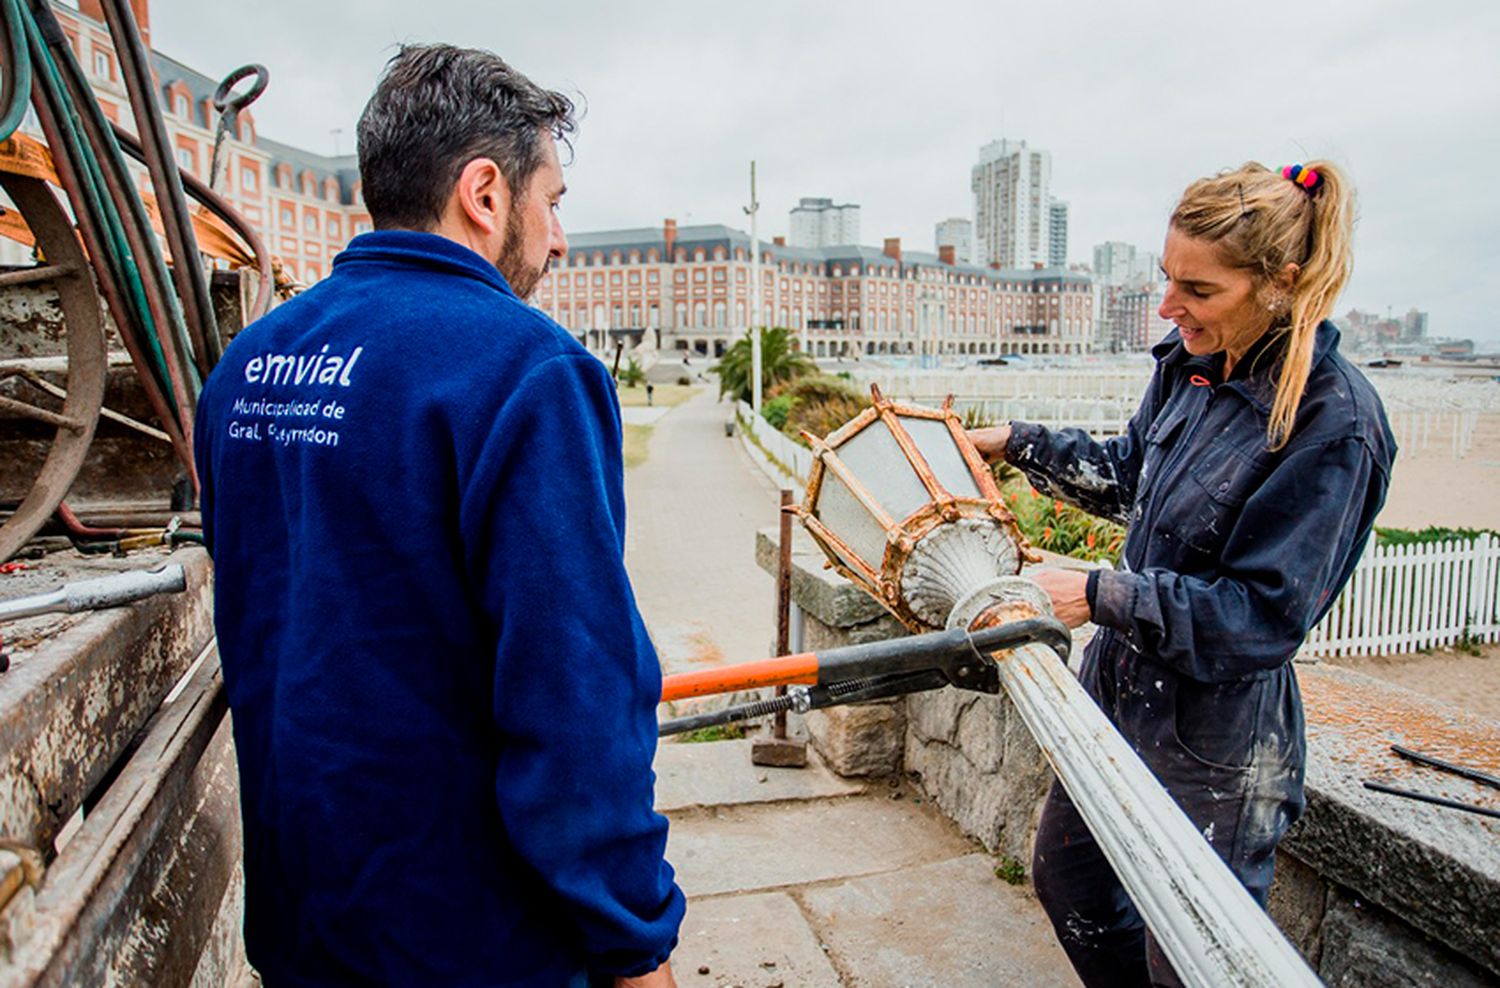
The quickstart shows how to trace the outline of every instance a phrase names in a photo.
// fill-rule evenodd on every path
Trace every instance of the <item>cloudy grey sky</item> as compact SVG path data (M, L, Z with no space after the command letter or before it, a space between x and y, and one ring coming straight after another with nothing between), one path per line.
M254 112L265 136L328 153L352 150L354 122L395 43L438 40L494 49L542 84L580 95L586 107L562 218L572 231L678 222L745 225L749 160L758 160L762 237L787 232L787 213L799 196L818 195L861 204L864 242L898 235L907 246L931 251L934 222L970 212L969 173L980 145L1001 136L1052 152L1054 194L1071 202L1070 261L1089 261L1094 243L1120 239L1159 251L1165 216L1189 180L1252 158L1273 166L1323 156L1348 167L1361 193L1355 276L1338 309L1427 309L1433 334L1500 342L1500 4L1489 0L1311 0L1258 3L1056 0L1052 2L655 2L438 0L269 0L230 5L192 0L152 0L153 46L215 77L248 60L268 65L273 82Z

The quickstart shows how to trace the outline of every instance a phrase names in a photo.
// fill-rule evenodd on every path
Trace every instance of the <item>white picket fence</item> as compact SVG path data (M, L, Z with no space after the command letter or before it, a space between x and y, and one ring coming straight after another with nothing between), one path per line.
M761 449L771 460L770 466L782 475L788 483L795 481L796 485L805 485L810 474L813 461L812 451L791 440L773 427L764 418L755 414L749 404L742 401L736 403L737 415L741 428L748 429L758 442Z
M1496 413L1472 409L1442 409L1404 408L1392 405L1387 410L1391 427L1401 451L1408 454L1419 451L1448 451L1454 460L1466 458L1474 447L1482 416L1492 416Z
M1454 644L1460 641L1489 642L1500 640L1500 609L1497 605L1497 585L1500 581L1500 541L1485 533L1471 542L1457 540L1422 544L1377 546L1372 542L1337 602L1303 646L1306 653L1325 657L1400 653Z

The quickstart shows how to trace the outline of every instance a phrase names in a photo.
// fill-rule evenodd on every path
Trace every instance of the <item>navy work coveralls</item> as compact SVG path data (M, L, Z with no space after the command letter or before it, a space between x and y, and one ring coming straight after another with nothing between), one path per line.
M1337 351L1338 331L1326 321L1317 329L1314 362L1289 443L1269 451L1267 428L1284 338L1268 334L1222 379L1223 354L1195 358L1184 349L1175 328L1153 351L1157 369L1126 434L1099 443L1078 429L1051 431L1033 424L1014 422L1005 458L1024 472L1038 490L1128 526L1120 569L1091 575L1090 602L1099 631L1084 654L1081 683L1258 901L1264 904L1272 878L1275 846L1302 812L1305 747L1302 705L1291 660L1305 637L1327 611L1354 569L1384 500L1396 447L1378 396L1367 380ZM1177 980L1063 789L1055 783L1045 806L1033 858L1036 889L1073 964L1087 985L1177 984Z

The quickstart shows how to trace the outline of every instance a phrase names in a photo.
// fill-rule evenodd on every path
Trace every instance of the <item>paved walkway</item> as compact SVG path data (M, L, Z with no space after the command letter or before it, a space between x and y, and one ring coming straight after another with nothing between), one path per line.
M750 462L737 440L725 436L724 424L732 415L730 404L716 402L716 388L711 385L655 421L646 461L626 473L627 517L626 560L642 610L667 671L674 672L697 666L750 661L768 656L775 632L774 581L754 563L755 531L777 523L778 492Z
M852 988L1070 986L1077 984L1029 887L1010 887L995 876L996 862L900 780L857 781L837 778L815 759L803 770L753 767L747 740L705 743L663 742L656 762L658 806L672 821L668 852L690 905L673 965L681 988ZM774 583L754 562L755 532L776 522L778 494L723 426L731 411L708 389L656 421L646 462L626 473L628 524L627 561L642 610L668 672L767 656L774 630Z

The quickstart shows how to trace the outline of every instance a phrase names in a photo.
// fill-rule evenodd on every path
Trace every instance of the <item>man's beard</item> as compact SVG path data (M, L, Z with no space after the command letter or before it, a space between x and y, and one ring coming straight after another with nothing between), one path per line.
M513 208L507 218L500 256L494 264L520 299L528 300L543 276L547 273L550 263L550 255L539 268L528 266L524 254L525 239L520 209Z

